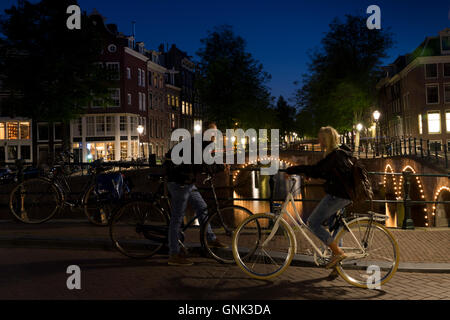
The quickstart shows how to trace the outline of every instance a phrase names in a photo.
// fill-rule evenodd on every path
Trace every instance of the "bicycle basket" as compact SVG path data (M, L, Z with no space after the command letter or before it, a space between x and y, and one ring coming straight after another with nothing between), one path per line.
M123 195L125 186L123 177L121 173L107 173L103 174L100 174L97 178L95 190L96 194L100 197L104 199L108 199L115 200L121 199Z

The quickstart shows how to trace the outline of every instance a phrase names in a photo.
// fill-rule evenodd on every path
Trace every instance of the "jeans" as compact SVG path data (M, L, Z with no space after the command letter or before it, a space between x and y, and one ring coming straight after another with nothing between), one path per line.
M333 239L329 232L322 226L323 222L328 219L339 210L351 203L351 200L347 199L340 198L332 195L326 194L326 196L321 200L308 219L307 224L313 233L328 246L333 242Z
M169 233L168 237L169 243L169 254L176 254L180 252L179 237L179 233L185 213L187 207L188 201L191 203L196 215L199 219L201 224L205 223L207 218L207 205L203 199L197 188L194 184L182 185L172 182L168 182L168 188L171 198L171 205L172 209L169 227ZM206 231L207 233L207 240L212 241L217 240L209 224Z

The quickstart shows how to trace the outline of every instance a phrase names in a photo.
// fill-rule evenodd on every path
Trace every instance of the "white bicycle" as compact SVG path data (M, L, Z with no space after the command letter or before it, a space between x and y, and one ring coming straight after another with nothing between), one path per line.
M294 230L299 230L311 245L314 253L314 261L317 266L325 266L330 260L332 255L330 249L312 233L300 216L295 205L293 194L296 179L291 179L292 185L283 204L273 213L254 214L243 221L236 229L232 241L232 247L233 255L238 266L248 275L257 279L268 279L279 275L284 272L291 262L297 252L297 241ZM330 230L334 230L332 235L347 257L335 267L339 275L350 284L363 288L373 287L387 283L395 273L399 264L399 249L396 240L385 226L380 223L386 220L388 216L369 211L363 214L347 212L347 207L336 213L333 225L329 226ZM370 277L374 266L379 268L379 277ZM294 216L286 209L290 203L294 211ZM308 232L321 243L318 245L309 237Z

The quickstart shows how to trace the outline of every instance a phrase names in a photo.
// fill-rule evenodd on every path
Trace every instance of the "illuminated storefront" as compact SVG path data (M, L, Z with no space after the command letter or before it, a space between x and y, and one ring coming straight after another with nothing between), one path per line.
M98 114L96 115L87 115L75 120L71 122L71 129L72 151L75 155L76 160L82 162L87 162L102 159L106 161L124 161L138 158L149 153L145 150L146 144L141 144L141 148L139 148L139 134L137 130L138 126L142 125L146 131L145 125L146 123L145 119L135 114Z
M28 163L32 163L32 149L31 120L23 118L0 118L0 162L5 163L14 163L18 159L22 159Z

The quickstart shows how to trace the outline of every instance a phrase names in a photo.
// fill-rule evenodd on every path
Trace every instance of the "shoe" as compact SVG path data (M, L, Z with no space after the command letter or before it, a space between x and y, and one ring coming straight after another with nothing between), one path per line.
M212 248L228 248L228 246L222 243L217 239L213 241L208 241L208 246Z
M331 260L326 266L327 269L330 269L334 267L340 262L346 258L348 257L344 254L341 255L337 255L333 256Z
M168 265L181 266L188 266L193 265L193 262L182 255L180 254L175 254L170 256L168 261Z

